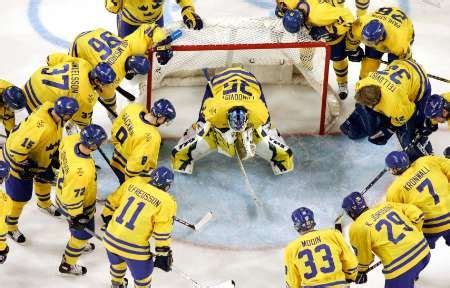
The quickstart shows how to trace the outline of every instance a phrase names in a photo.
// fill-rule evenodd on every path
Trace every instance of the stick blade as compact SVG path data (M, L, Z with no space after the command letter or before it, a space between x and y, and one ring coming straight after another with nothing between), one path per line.
M198 231L207 223L213 218L213 214L212 211L209 211L198 223L194 225L194 229L197 231Z
M226 281L222 283L216 285L210 286L207 287L209 288L234 288L235 286L235 281L233 280L229 280L227 281Z

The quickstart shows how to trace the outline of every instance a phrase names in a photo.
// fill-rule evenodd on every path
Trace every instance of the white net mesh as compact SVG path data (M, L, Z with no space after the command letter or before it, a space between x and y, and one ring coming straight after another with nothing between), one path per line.
M323 85L328 85L324 79L324 70L327 63L325 45L321 42L314 42L307 33L303 30L296 34L285 32L280 19L268 18L226 18L224 19L209 19L201 31L187 30L182 22L173 23L165 28L172 32L178 29L184 34L174 42L174 56L167 65L161 66L154 58L152 71L149 75L149 80L152 84L152 89L147 89L145 82L141 90L144 94L148 91L147 99L152 99L152 92L161 87L205 85L206 81L202 73L202 69L207 68L212 75L216 70L238 65L253 73L263 85L278 85L282 84L305 85L312 87L317 93L320 99L326 99L326 110L319 109L318 121L324 121L323 131L300 131L310 133L326 132L338 115L340 111L338 102L333 93L323 97L324 89ZM321 107L323 101L319 101ZM222 45L218 49L217 45ZM287 46L291 48L281 48Z

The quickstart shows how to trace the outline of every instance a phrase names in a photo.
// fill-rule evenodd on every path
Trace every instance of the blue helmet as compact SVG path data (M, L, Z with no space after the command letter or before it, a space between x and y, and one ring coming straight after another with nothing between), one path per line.
M345 197L342 203L342 207L346 212L352 219L355 219L367 209L368 209L368 207L364 199L362 194L359 192L352 192L352 193Z
M95 66L93 70L91 70L90 74L90 78L93 79L97 79L100 83L101 85L105 85L113 83L116 78L116 74L113 69L108 63L102 62Z
M0 178L7 178L9 175L10 168L8 163L4 161L0 161Z
M393 169L397 171L402 172L407 169L410 165L410 163L407 152L402 151L392 151L386 156L385 161L386 166L390 169Z
M235 131L239 132L244 131L247 125L247 112L245 108L241 106L237 106L239 107L233 107L228 113L227 117L229 128Z
M305 21L305 17L302 11L298 10L299 9L295 9L293 10L289 10L284 13L283 20L282 20L284 28L289 32L291 33L295 33L299 32L302 26L304 25Z
M442 117L446 102L446 100L441 96L436 94L432 94L427 100L424 111L425 117L430 118Z
M3 92L2 96L3 100L6 105L7 106L12 109L17 110L24 108L26 104L26 100L23 91L19 88L15 86L11 86L6 88Z
M385 29L382 23L378 20L372 20L364 26L362 32L362 39L369 43L371 42L375 44L382 40L385 35Z
M96 150L107 138L107 135L105 131L100 125L94 124L90 124L82 129L80 133L80 139L81 143L87 147L92 150Z
M168 168L163 166L160 166L152 171L150 174L151 180L150 179L150 184L156 187L166 191L169 189L174 180L174 175L172 171Z
M314 228L316 224L314 220L314 215L313 211L306 207L300 207L293 212L291 216L295 229L299 232L306 231L310 230Z
M174 107L170 101L166 99L158 99L154 104L151 109L152 114L156 117L164 117L169 121L173 120L176 116L176 112Z
M146 56L131 56L129 57L128 57L125 63L125 69L127 73L137 74L141 74L142 75L147 74L150 68L150 63Z
M64 116L68 116L72 117L78 110L79 109L79 105L76 99L66 96L62 96L57 99L54 105L54 110L57 115L62 118L64 118Z

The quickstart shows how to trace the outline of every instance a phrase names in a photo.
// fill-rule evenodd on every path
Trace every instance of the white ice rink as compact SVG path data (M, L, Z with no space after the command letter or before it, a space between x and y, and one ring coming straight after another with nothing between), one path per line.
M35 69L45 64L46 55L54 52L66 51L67 44L80 32L100 27L115 31L115 16L104 11L103 0L0 0L1 6L0 45L0 78L22 86ZM52 219L39 212L34 202L27 206L21 218L21 228L28 238L27 245L21 246L8 240L11 250L5 265L0 265L0 288L44 287L48 288L109 287L110 283L108 262L104 250L98 242L96 252L81 257L80 263L88 268L88 274L82 277L62 277L58 272L58 266L68 238L67 224L61 220ZM265 288L284 287L284 275L282 247L270 249L240 250L209 248L190 244L185 242L175 241L173 245L175 265L202 283L208 284L234 278L238 288ZM417 61L423 65L428 72L450 79L450 1L422 0L377 1L372 0L371 9L387 4L400 6L412 17L416 34L413 53ZM196 0L197 11L204 19L231 16L267 16L273 14L273 0ZM439 241L436 249L432 251L432 260L415 286L425 288L450 288L450 269L447 265L450 249L443 241ZM155 269L152 287L191 287L190 283L175 273L165 273ZM431 137L436 153L441 154L443 149L450 144L449 130L443 126ZM380 268L368 274L369 282L358 287L383 287L384 280ZM179 12L174 0L167 0L166 21L180 19ZM103 107L97 106L93 122L101 123L107 129L111 128ZM431 79L433 93L450 91L449 85ZM357 80L358 65L350 64L350 89ZM180 105L177 110L187 116L193 108ZM353 107L352 94L344 104L346 113ZM336 87L333 72L331 68L330 84ZM353 9L353 0L346 3ZM176 128L182 131L186 123ZM126 104L121 98L118 106ZM279 103L274 103L278 108L283 106ZM280 88L279 94L287 93ZM283 127L289 131L294 127ZM366 175L369 183L371 175ZM193 103L194 108L200 103ZM319 209L327 207L310 207Z

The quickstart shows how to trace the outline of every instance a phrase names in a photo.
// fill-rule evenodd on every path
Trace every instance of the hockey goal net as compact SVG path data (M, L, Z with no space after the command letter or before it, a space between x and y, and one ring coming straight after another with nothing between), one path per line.
M294 34L286 32L282 26L281 20L272 18L228 18L224 19L209 19L202 30L196 31L186 29L183 23L173 23L166 27L169 31L182 30L182 36L173 43L174 56L167 65L159 65L152 52L153 66L146 83L141 83L141 99L145 99L148 108L153 100L162 97L175 101L176 111L191 109L192 116L177 121L185 128L197 117L203 95L203 91L207 82L201 71L206 68L211 75L227 67L239 66L253 73L262 85L272 119L279 119L275 125L279 127L279 122L291 121L290 131L281 131L290 134L326 134L340 114L340 106L335 94L328 88L328 77L330 49L324 42L313 41L305 31ZM190 92L185 89L172 89L176 87L198 87ZM195 96L184 95L193 93Z

